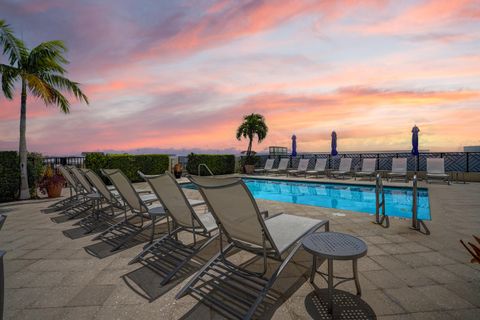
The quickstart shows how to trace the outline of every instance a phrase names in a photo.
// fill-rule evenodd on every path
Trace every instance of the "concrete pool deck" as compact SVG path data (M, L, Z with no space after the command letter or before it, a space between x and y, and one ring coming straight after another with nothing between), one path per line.
M175 301L174 296L186 282L192 272L163 287L158 284L162 277L141 264L127 265L128 261L139 252L144 244L140 241L127 249L110 254L107 245L99 241L92 241L93 235L79 237L75 220L57 223L51 220L56 214L44 214L39 212L51 202L33 201L0 206L0 212L9 216L0 234L0 248L8 252L5 257L5 319L223 319L222 315L190 296ZM368 214L285 203L258 200L260 207L272 213L285 212L297 215L330 220L330 230L352 234L364 240L369 247L367 256L359 260L360 281L363 292L361 299L347 294L352 303L339 318L346 318L348 312L365 315L365 319L477 319L480 312L480 265L470 263L470 258L458 240L472 240L471 234L480 234L480 183L452 184L428 184L432 219L428 224L432 235L426 236L409 229L409 221L392 218L390 228L386 229L372 224L373 217ZM314 289L307 280L311 257L301 249L273 288L277 299L261 317L276 319L329 319L317 297L312 293ZM200 263L213 255L219 246L215 242L198 257ZM334 266L339 275L350 275L351 264L338 262ZM354 283L347 283L337 288L351 294L355 292ZM239 252L232 259L242 262L252 257ZM317 276L315 283L322 291L327 285ZM186 190L189 196L199 198L197 190ZM368 181L345 180L340 182L368 184ZM195 263L192 273L199 267ZM394 185L406 186L400 182ZM158 228L159 235L164 230ZM343 310L339 304L337 311Z

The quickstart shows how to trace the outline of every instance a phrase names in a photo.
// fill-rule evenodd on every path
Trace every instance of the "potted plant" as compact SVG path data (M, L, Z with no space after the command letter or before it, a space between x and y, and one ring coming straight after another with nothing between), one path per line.
M265 139L268 131L268 128L265 122L265 118L259 114L252 113L252 114L244 116L242 124L237 128L236 137L240 141L242 137L249 139L248 147L246 151L246 155L241 163L244 173L250 174L254 172L256 161L257 163L257 158L255 157L255 153L252 149L253 140L256 135L259 143Z
M180 163L176 163L173 168L173 172L175 177L176 178L178 179L182 177L182 173L183 169L182 165Z
M55 198L60 196L65 182L65 178L61 175L54 173L51 167L47 167L42 178L39 183L40 192L43 194L47 194L49 198Z

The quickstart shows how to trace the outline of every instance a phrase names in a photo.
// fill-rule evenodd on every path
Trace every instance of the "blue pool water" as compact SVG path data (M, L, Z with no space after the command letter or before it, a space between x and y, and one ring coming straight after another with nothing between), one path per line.
M337 209L348 210L373 214L375 213L375 186L354 185L331 183L298 182L277 180L249 179L243 179L255 198L269 200ZM386 211L387 215L405 218L411 218L412 194L412 188L394 188L384 187L385 195ZM428 189L418 189L418 218L424 220L431 220L430 215ZM190 184L183 187L191 188L194 186Z

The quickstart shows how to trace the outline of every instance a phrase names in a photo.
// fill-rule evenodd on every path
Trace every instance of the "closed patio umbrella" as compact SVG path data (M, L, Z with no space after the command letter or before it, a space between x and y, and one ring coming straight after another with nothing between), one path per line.
M331 144L331 154L332 156L336 156L338 153L336 149L337 147L337 135L335 131L332 131L331 137L332 135Z
M292 151L291 155L292 157L296 157L297 156L297 152L296 150L297 146L296 141L296 135L294 134L291 139L292 139Z
M418 151L419 143L418 138L419 128L415 125L412 129L412 152L411 150L412 155L417 156L419 155L419 149Z

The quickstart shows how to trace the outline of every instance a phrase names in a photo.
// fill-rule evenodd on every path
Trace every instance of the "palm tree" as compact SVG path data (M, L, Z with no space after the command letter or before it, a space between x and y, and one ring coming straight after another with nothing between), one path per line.
M60 91L65 91L88 105L88 97L79 89L79 84L68 79L63 76L67 73L63 66L70 62L63 56L67 49L62 41L50 41L42 43L29 51L23 41L15 37L12 30L4 20L0 20L0 44L9 64L0 64L0 70L2 90L6 98L13 99L14 84L19 79L21 83L20 137L19 147L21 186L19 199L26 199L30 197L28 184L27 167L26 122L27 91L34 96L43 100L46 105L57 105L63 113L69 113L70 103Z
M253 114L244 116L242 124L238 128L236 134L236 138L240 141L242 137L244 138L248 138L249 140L246 156L247 162L251 157L253 140L256 134L259 143L265 139L268 131L268 128L265 122L265 118L260 114L251 113Z

